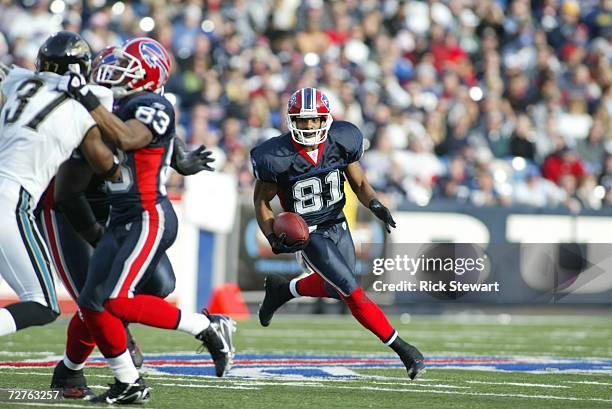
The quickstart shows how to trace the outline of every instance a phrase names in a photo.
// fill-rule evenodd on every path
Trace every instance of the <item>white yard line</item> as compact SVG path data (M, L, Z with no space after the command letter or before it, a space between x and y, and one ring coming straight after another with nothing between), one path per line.
M373 381L372 384L381 385L388 385L405 386L409 386L430 387L437 388L460 389L470 389L470 386L463 386L444 384L433 384L429 383L425 384L416 383L416 382L409 383L405 382L403 383L395 382L397 383L391 382L379 382Z
M608 386L612 386L612 383L601 382L595 381L562 381L565 383L578 384L595 385Z
M210 388L229 389L252 390L257 390L261 388L253 387L235 386L213 385L191 384L164 383L158 385L165 386L181 387L192 388Z
M46 357L53 357L57 356L54 352L46 351L39 352L15 351L0 351L0 356L15 357L39 356Z
M526 383L518 382L493 382L483 381L467 380L466 383L473 384L497 385L509 385L514 386L531 387L554 388L571 388L568 386L559 385L543 384Z

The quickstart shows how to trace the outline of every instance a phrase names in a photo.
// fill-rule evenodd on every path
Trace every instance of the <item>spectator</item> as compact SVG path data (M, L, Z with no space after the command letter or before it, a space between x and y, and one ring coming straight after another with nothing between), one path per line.
M534 206L555 206L557 202L594 209L602 191L592 181L597 174L606 190L605 205L612 205L612 165L608 166L603 151L609 147L612 81L609 13L609 1L544 0L422 1L324 1L320 0L226 1L181 0L144 2L66 1L62 10L55 1L38 0L26 2L0 1L0 61L33 68L37 50L45 37L61 28L80 31L96 50L138 36L153 36L169 49L174 69L166 90L178 101L176 109L184 112L178 130L193 144L204 143L215 151L218 169L237 174L241 189L247 189L251 180L245 154L258 141L285 131L285 104L289 94L302 86L318 86L328 94L334 116L357 124L374 147L363 157L379 188L395 196L396 201L409 200L422 204L441 197L487 205L516 203ZM541 166L544 178L534 175L523 181L520 171L503 159L510 154ZM567 199L554 200L549 180L565 187ZM178 175L173 187L183 186Z
M516 204L525 205L531 207L541 208L548 207L554 208L564 201L566 194L561 188L549 180L541 177L539 170L535 167L530 167L527 173L525 181L517 183L514 192L514 200Z
M565 182L566 190L572 194L574 193L576 183L578 179L580 179L586 175L586 171L582 162L576 152L564 146L563 148L549 156L544 162L542 173L544 177L561 186L562 179L566 176L570 176L574 179L570 180L566 179Z
M533 133L531 119L525 114L519 114L517 118L516 127L510 139L510 152L512 156L522 157L531 161L535 161L535 145L533 141L534 138Z

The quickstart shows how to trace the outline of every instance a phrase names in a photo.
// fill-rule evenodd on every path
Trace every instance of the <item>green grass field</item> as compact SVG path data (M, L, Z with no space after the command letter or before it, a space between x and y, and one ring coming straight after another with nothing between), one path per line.
M237 365L226 378L165 373L157 366L147 366L145 379L153 389L148 408L470 408L612 408L612 317L544 316L538 317L510 316L418 316L393 322L404 338L418 346L432 362L424 377L410 383L400 367L343 367L342 363L332 363L323 369L338 376L307 376L259 372L242 368L239 362L249 356L271 354L278 355L389 358L395 356L349 317L307 316L285 316L276 317L269 328L261 328L255 320L240 322L234 341L238 352ZM48 386L52 367L10 367L5 363L30 359L51 361L60 357L64 348L66 320L46 327L33 329L0 339L0 389L14 388L43 389ZM470 359L474 356L495 356L537 362L546 358L551 362L563 362L564 357L573 362L600 363L596 368L565 371L554 370L554 364L540 372L485 370L474 363L470 369L456 369L454 364L443 365L445 358ZM133 333L150 360L159 359L155 354L174 353L193 354L197 346L195 340L185 334L134 326ZM88 402L54 401L37 403L5 402L0 402L2 408L29 407L93 407ZM113 380L107 368L87 368L88 381L96 393ZM300 369L299 362L289 368Z

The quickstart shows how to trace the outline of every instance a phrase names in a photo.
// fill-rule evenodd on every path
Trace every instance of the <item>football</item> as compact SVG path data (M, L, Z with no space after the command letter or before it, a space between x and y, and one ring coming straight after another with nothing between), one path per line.
M305 241L309 239L309 231L308 226L304 219L296 213L286 212L282 212L275 217L273 227L274 233L278 236L283 233L287 234L286 243L290 245L300 241Z

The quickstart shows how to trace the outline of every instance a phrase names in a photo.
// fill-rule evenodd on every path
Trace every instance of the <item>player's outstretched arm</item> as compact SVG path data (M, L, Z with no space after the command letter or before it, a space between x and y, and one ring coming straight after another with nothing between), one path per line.
M131 139L130 128L119 118L104 107L98 98L87 85L86 78L79 74L69 72L62 77L58 84L57 89L64 92L77 101L86 108L100 129L104 137L107 141L115 146L120 147L125 143L127 139Z
M391 231L391 227L395 228L396 224L390 212L377 198L374 190L368 182L359 162L352 162L347 167L345 171L346 176L352 189L362 204L367 207L381 220L385 223L386 230L390 233Z
M150 129L140 121L136 119L128 119L125 123L129 130L129 131L116 146L125 152L142 148L150 144L154 136Z
M93 175L91 167L83 160L71 158L61 165L55 178L54 199L56 207L61 211L71 224L75 230L87 241L94 246L99 241L105 229L98 223L91 207L86 198L84 193Z

